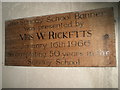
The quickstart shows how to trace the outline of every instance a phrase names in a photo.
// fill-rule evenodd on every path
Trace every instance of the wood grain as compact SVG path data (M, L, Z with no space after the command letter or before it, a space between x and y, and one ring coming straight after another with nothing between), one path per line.
M6 21L5 26L5 65L12 66L31 66L52 67L105 67L116 66L115 42L115 36L114 21L113 8L102 8L104 9L99 9L80 12L72 12L68 13L51 15L26 18L19 19Z

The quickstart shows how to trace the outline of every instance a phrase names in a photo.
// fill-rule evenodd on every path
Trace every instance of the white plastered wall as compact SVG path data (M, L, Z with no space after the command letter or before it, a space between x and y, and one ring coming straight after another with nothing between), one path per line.
M24 67L8 66L4 66L4 57L3 60L3 66L2 64L3 71L2 69L3 75L3 81L2 79L3 88L117 88L118 86L118 65L115 67ZM4 49L5 39L4 41L5 35L5 20L15 19L17 18L30 17L37 16L48 15L52 14L69 12L80 11L95 9L100 8L110 7L114 7L114 13L116 21L115 25L116 35L116 60L118 63L118 20L117 9L118 11L117 3L76 3L70 2L72 3L3 3L3 8L2 6L3 12L3 21L2 19L3 27L2 31L3 35L3 52L4 54Z

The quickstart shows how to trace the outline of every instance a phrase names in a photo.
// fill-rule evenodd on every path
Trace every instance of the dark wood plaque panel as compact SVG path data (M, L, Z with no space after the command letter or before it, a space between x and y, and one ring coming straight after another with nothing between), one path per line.
M5 26L5 65L12 66L31 66L52 67L103 67L116 66L115 41L114 19L113 8L105 8L103 9L99 9L80 12L75 12L60 14L51 15L43 16L39 16L35 17L18 19L6 21Z

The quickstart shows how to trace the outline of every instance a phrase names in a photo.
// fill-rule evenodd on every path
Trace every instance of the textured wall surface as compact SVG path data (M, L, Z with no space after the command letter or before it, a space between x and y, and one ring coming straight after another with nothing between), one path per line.
M119 14L118 15L118 39L119 37L118 42L118 48L119 46L118 51L118 69L119 69L120 69L120 65L119 67L120 63L119 59L120 60L119 54L120 56L119 52L120 54L120 3L119 1L118 10ZM118 87L120 90L120 83L119 85L120 81L120 76L118 79ZM120 75L120 71L118 70L118 76Z
M82 88L117 88L118 86L118 65L115 67L24 67L8 66L4 66L4 57L3 60L3 66L2 64L3 72L3 81L2 79L3 86L1 87L6 88L57 88ZM3 8L2 6L3 12L3 22L2 20L3 26L3 47L5 43L5 20L8 20L13 19L26 17L39 16L52 14L70 12L79 11L95 9L100 8L110 7L114 7L114 12L116 21L115 25L116 33L116 59L118 63L118 60L118 35L118 15L117 8L118 10L117 3L3 3ZM4 51L4 46L3 48L3 53Z

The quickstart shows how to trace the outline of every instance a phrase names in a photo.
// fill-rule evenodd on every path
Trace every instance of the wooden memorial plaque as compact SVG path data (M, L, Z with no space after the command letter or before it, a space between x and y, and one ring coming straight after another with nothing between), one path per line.
M60 14L41 16L26 18L12 20L6 21L5 26L5 65L12 66L30 66L51 67L107 67L116 66L115 42L115 34L114 19L113 8L106 8L102 9L99 9L80 12L75 12Z

